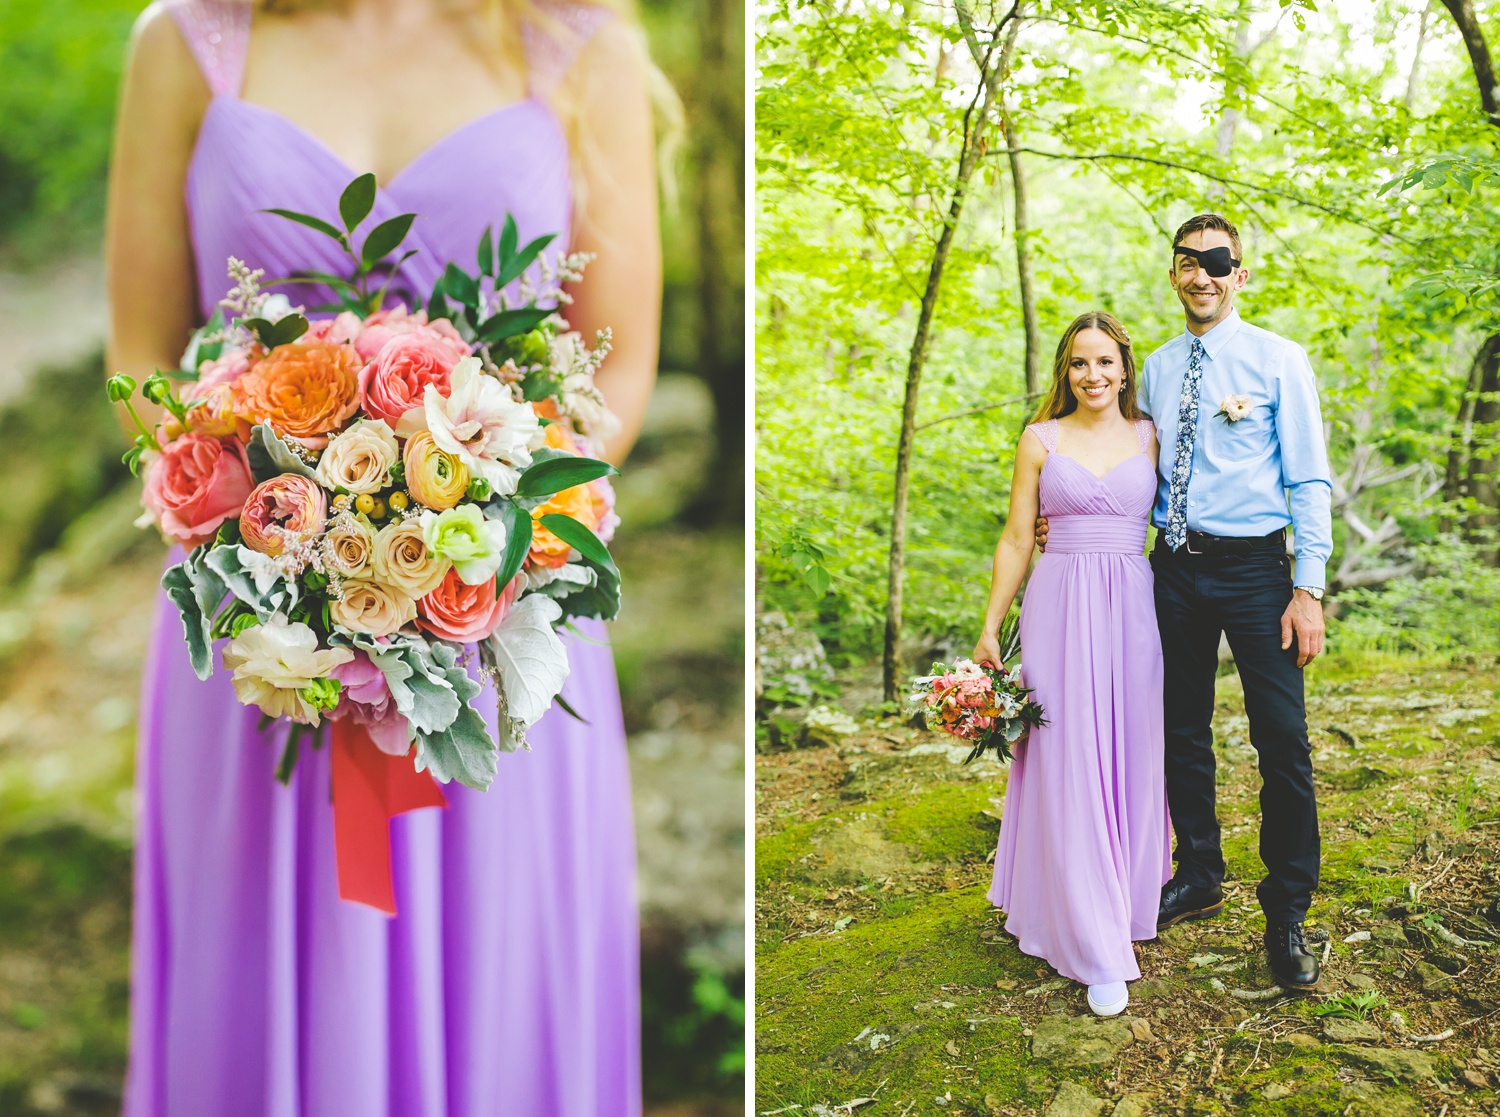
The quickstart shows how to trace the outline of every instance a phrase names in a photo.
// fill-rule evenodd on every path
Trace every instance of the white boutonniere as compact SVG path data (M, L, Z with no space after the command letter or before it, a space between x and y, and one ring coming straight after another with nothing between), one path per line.
M1221 403L1215 417L1224 417L1228 423L1234 423L1247 416L1252 408L1252 400L1246 395L1236 394L1225 398Z

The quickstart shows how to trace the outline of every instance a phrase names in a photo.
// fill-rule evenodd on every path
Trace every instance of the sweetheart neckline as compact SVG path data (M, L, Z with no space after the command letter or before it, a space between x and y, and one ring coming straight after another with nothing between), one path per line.
M414 168L461 135L486 123L497 120L514 111L530 107L540 109L546 118L556 124L556 116L547 104L533 94L488 111L455 128L421 150L384 183L377 181L377 192L387 194ZM227 93L215 95L210 105L211 109L222 102L246 107L283 124L293 133L310 143L352 178L364 173L357 171L319 136L278 110Z
M1138 458L1149 457L1144 451L1139 451L1135 454L1127 457L1118 462L1102 475L1096 473L1085 465L1078 459L1054 450L1048 452L1047 459L1044 460L1043 469L1047 462L1056 457L1072 462L1098 481L1102 482L1106 480L1121 467Z

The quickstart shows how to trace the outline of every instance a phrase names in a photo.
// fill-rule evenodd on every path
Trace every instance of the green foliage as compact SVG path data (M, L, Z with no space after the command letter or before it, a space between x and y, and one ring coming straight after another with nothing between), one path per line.
M1385 997L1377 991L1369 990L1363 992L1335 994L1312 1006L1311 1012L1320 1017L1339 1017L1356 1020L1365 1020L1371 1012L1379 1009L1387 1003Z

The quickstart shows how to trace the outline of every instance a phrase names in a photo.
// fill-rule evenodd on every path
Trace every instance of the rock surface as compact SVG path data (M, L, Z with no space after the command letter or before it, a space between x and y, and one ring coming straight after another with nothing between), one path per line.
M1381 1075L1390 1075L1402 1083L1434 1078L1435 1067L1431 1058L1423 1053L1409 1050L1352 1046L1345 1046L1338 1049L1338 1055L1344 1062Z
M1045 1017L1036 1027L1032 1042L1032 1057L1064 1067L1077 1067L1106 1064L1112 1061L1119 1052L1132 1043L1134 1039L1129 1020L1121 1017L1106 1019L1054 1015Z
M1105 1101L1092 1095L1086 1088L1072 1081L1065 1081L1060 1086L1053 1100L1045 1112L1045 1117L1099 1117L1107 1105Z
M1366 1020L1353 1020L1337 1018L1331 1018L1324 1022L1323 1033L1329 1041L1337 1043L1378 1043L1384 1038L1378 1026Z

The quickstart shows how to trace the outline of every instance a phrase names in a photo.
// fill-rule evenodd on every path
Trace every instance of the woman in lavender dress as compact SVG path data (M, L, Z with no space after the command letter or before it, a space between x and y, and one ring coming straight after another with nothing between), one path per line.
M503 756L488 794L448 785L448 808L419 810L393 820L396 918L337 899L327 749L304 754L289 788L273 780L281 734L257 731L258 711L240 706L222 668L206 684L193 677L175 610L163 598L145 679L140 728L130 1056L126 1117L496 1117L522 1114L627 1117L640 1109L637 925L633 833L619 696L603 625L583 623L564 694L584 723L553 710L530 734L533 751ZM228 255L277 277L299 269L342 270L331 241L260 210L276 205L334 218L339 190L360 171L374 171L381 186L371 223L410 210L420 214L398 284L425 295L450 259L470 269L481 232L514 214L523 240L556 232L556 247L598 253L567 317L585 336L610 325L616 347L598 383L623 427L603 455L620 461L638 430L655 373L660 275L648 62L637 27L609 6L565 0L347 0L305 4L172 0L149 7L137 27L121 105L107 225L112 367L141 379L154 367L174 367L191 328L209 315L226 288Z
M1019 619L1024 681L1042 705L1047 722L1017 749L1009 775L990 900L1007 913L1006 927L1024 952L1045 959L1060 973L1087 986L1089 1006L1100 1015L1118 1014L1128 1005L1127 981L1140 977L1131 941L1154 939L1161 885L1171 876L1163 765L1162 660L1144 539L1156 485L1154 429L1136 408L1137 374L1128 335L1111 315L1091 312L1073 321L1058 345L1052 390L1018 445L1009 518L996 550L989 603L974 659L999 663L998 630L1030 567L1037 513L1049 519L1048 545L1031 576Z

